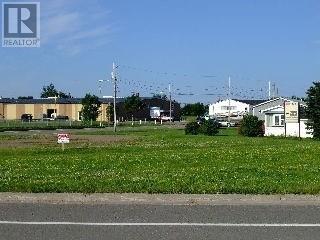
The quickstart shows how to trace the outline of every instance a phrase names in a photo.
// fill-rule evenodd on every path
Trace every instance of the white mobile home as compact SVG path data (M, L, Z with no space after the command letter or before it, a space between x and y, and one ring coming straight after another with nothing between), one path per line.
M289 122L285 123L285 113L284 106L285 102L290 102L299 104L303 108L306 106L304 102L296 100L279 97L279 98L272 99L259 104L253 107L253 112L252 110L253 115L258 117L259 119L264 121L265 132L265 136L291 136L298 137L299 135L303 138L312 137L312 131L307 129L307 124L306 126L307 120L303 114L301 110L300 114L300 125L299 121L295 122Z

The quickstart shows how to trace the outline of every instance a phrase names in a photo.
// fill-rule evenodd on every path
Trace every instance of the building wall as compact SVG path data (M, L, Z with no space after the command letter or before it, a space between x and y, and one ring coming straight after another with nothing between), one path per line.
M286 126L286 132L284 126L277 126L265 127L265 136L284 136L299 137L299 123L287 123ZM302 119L300 122L300 137L303 138L312 138L312 131L307 129L307 121L306 119Z
M4 104L2 103L0 103L0 119L3 119L5 116L4 108Z
M210 116L219 115L223 115L227 116L229 112L229 100L223 100L209 105L209 114ZM242 115L249 112L250 110L250 105L248 104L233 100L230 100L230 113L233 115Z
M276 99L272 101L268 101L263 104L264 105L254 106L252 112L253 115L258 117L260 121L261 120L264 120L266 114L262 113L263 110L278 106L283 106L284 102L284 99L280 98L281 99Z
M75 121L79 121L79 112L81 112L82 106L81 104L41 104L43 103L35 104L26 104L4 103L0 103L0 119L3 115L5 120L17 120L21 119L21 115L26 113L27 114L32 114L34 119L42 119L44 114L46 115L48 109L56 109L57 115L68 116L70 120ZM108 104L102 104L102 119L99 115L98 121L103 120L101 121L108 121L109 117L106 111ZM46 116L49 117L51 116Z
M276 127L265 127L265 136L284 136L285 134L284 126L280 126Z
M57 116L68 116L70 120L75 121L79 121L79 112L81 112L82 104L77 102L78 103L56 103L52 102L48 103L43 103L43 101L39 101L35 100L35 103L31 101L27 103L16 102L4 103L0 103L0 113L3 112L5 119L10 120L17 120L21 119L21 114L32 114L33 119L42 119L48 113L48 109L52 109L52 113L56 109ZM159 107L163 110L169 112L170 105L168 100L159 99L155 98L150 99L143 99L144 108L134 113L133 114L135 119L142 119L142 120L150 118L150 107ZM117 119L120 120L124 119L131 120L132 113L128 114L124 107L124 102L122 101L117 103ZM106 102L101 104L101 114L96 121L101 121L108 122L109 120L114 121L110 117L107 111L108 107L111 103ZM181 111L179 102L172 101L172 114L176 120L180 119L180 113ZM50 118L52 116L46 116Z
M13 120L17 119L16 108L17 110L17 104L5 104L5 119L9 120Z

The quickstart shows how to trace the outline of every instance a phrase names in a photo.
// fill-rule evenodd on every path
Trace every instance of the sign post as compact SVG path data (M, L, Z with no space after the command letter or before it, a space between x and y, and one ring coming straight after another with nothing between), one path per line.
M299 130L298 131L299 139L300 137L300 126L299 109L299 103L297 102L289 101L285 101L284 104L285 122L285 137L287 134L287 123L298 123Z
M70 139L69 134L65 133L60 133L57 135L58 139L58 144L61 144L62 150L63 152L65 149L65 145L66 143L70 143Z

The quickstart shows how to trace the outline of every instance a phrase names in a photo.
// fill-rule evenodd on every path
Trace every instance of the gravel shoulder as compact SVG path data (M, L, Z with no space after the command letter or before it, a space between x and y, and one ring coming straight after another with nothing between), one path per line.
M196 194L133 194L129 193L125 194L101 193L91 194L69 193L0 193L0 203L38 203L61 204L132 204L168 205L292 205L296 206L303 205L320 205L320 195L251 195L229 194L206 194L202 195Z

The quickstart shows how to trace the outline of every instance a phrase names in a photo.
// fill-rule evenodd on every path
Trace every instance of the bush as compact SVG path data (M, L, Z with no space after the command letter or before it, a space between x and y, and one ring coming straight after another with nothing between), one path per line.
M210 136L216 135L219 131L219 123L213 120L207 120L200 124L196 122L192 122L188 123L185 127L185 133L191 135L195 135L202 134Z
M240 126L238 130L239 134L244 136L253 137L264 136L264 123L255 116L249 115L245 115L247 116L244 116L240 123Z
M187 123L185 127L185 134L190 135L197 135L199 132L200 125L196 122L189 122L191 123Z
M218 122L210 119L205 121L204 122L204 123L200 125L199 132L205 135L211 136L216 135L219 131L219 127L220 127Z

